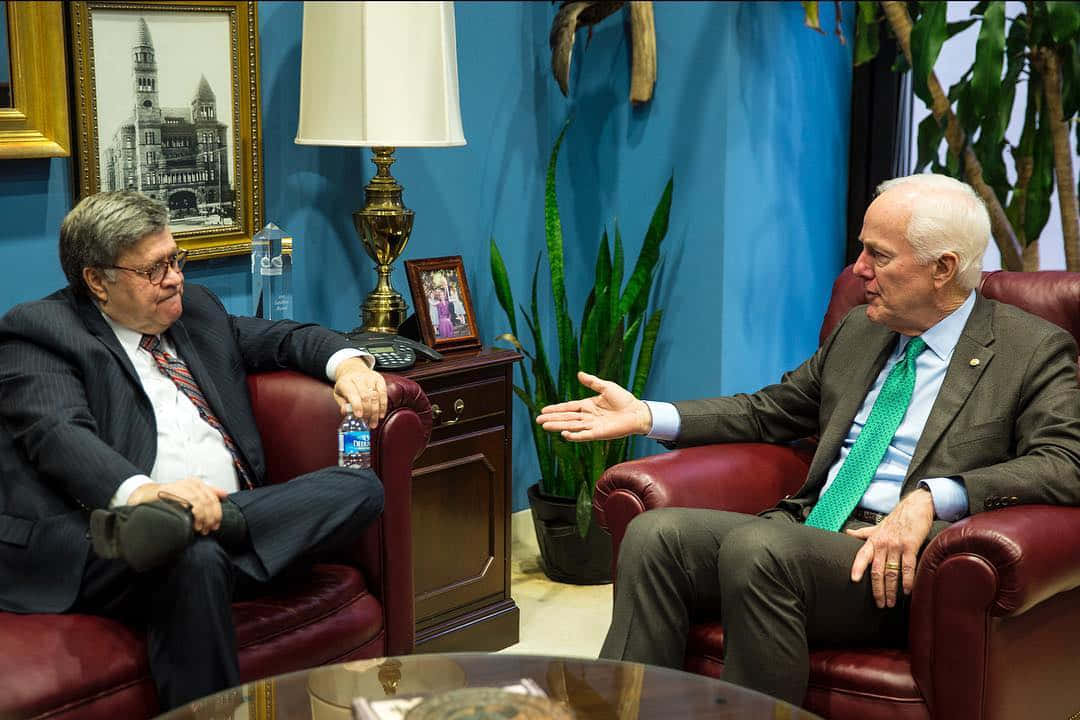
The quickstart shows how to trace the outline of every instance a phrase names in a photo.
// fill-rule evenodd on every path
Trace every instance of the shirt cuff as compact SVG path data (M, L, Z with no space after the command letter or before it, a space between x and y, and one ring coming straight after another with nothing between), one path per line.
M139 487L152 482L151 478L142 474L138 474L130 477L121 483L112 497L109 502L109 509L128 504L128 501L132 493Z
M931 492L936 517L941 520L954 521L968 515L969 504L965 486L962 481L949 477L926 478L919 482L919 487L924 487Z
M643 401L649 409L652 417L652 427L646 437L663 441L672 441L677 438L680 427L680 416L675 406L671 402Z
M355 357L359 357L363 358L370 369L374 369L375 360L374 356L367 352L354 348L343 348L330 356L326 366L326 373L330 382L335 382L337 370L341 363L348 359Z

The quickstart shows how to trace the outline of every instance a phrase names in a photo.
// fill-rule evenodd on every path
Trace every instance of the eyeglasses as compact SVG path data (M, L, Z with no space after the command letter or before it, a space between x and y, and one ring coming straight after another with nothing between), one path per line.
M188 254L188 250L179 250L164 260L158 262L146 268L134 268L114 265L102 266L107 268L124 270L144 276L151 285L160 285L165 278L169 269L179 272L185 265Z

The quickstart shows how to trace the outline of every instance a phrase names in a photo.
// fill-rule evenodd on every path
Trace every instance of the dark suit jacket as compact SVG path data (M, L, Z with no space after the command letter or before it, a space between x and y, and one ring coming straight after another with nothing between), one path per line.
M87 535L89 510L106 506L120 484L131 475L151 472L157 451L155 416L131 363L95 304L66 288L39 301L18 305L0 320L0 609L21 612L59 612L70 608L76 596L90 544ZM188 366L214 412L237 443L258 484L265 475L265 463L245 381L247 372L292 368L323 379L329 356L350 344L344 337L318 326L231 316L207 288L186 284L182 317L167 331L170 339Z
M1077 381L1077 348L1071 336L1060 328L1015 307L979 297L959 339L938 396L918 442L900 493L904 497L921 479L947 476L962 479L968 494L970 513L1023 503L1080 504L1080 388ZM897 334L867 319L865 305L852 309L812 358L777 383L751 395L675 403L682 420L676 446L739 441L786 442L817 435L820 439L804 486L780 505L805 518L820 492L828 472L867 393L894 348Z

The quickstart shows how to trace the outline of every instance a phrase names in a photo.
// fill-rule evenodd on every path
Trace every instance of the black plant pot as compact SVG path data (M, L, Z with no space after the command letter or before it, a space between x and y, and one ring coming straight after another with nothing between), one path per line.
M581 585L611 583L612 540L609 533L599 527L594 519L584 539L577 531L575 504L574 500L542 494L535 483L527 491L543 568L546 575L554 581Z

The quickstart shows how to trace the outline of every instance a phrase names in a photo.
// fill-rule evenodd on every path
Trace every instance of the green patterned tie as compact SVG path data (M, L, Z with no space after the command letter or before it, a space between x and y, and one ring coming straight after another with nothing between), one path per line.
M908 343L903 360L897 363L887 376L868 418L834 480L820 497L806 521L807 525L833 531L840 529L867 489L891 441L909 406L915 383L917 357L927 345L920 337L914 337Z

